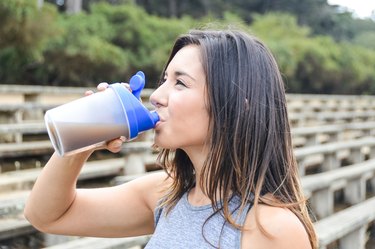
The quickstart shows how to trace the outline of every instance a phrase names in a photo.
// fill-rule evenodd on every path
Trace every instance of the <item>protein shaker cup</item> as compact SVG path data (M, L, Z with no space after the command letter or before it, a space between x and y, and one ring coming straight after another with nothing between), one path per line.
M60 156L69 155L95 147L104 142L124 135L128 140L136 137L139 133L153 128L159 119L158 114L154 111L150 112L140 101L140 94L145 84L145 75L140 71L130 79L129 85L133 92L131 92L119 83L110 84L108 88L104 91L92 94L62 105L47 111L44 118L49 137L52 143L54 148Z

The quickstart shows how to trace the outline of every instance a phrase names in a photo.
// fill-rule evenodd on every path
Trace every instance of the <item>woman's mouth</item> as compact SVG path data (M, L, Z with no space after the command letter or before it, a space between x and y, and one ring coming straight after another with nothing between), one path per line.
M159 120L155 125L154 129L157 130L159 129L163 122L162 120Z
M159 120L157 121L155 125L155 129L161 125L161 124L165 122L165 119L162 114L161 116L159 112L157 112L158 116L159 116Z
M161 115L158 111L157 113L159 117L158 123L159 122L164 122L165 120L166 119L162 116L164 115Z

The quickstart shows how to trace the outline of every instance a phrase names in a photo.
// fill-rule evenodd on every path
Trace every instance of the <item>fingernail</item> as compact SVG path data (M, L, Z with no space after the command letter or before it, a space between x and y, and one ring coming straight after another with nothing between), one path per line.
M117 140L117 141L114 142L114 146L117 147L121 146L122 144L122 142Z
M89 90L85 92L85 95L89 95L93 94L93 91Z
M108 87L108 83L102 82L103 83L99 83L97 87L99 91L100 90L105 89Z

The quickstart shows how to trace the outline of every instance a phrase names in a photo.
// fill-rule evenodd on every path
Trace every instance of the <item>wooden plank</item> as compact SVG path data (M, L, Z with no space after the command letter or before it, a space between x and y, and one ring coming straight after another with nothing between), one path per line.
M41 155L51 153L53 152L53 148L51 142L49 141L30 141L32 142L12 143L6 143L0 144L0 157L18 157L34 155Z
M1 104L0 107L0 112L13 112L21 110L25 111L38 110L43 110L43 111L56 107L56 105L54 104L47 104L35 102L27 102L29 103L11 104Z
M314 224L321 246L327 245L337 240L367 224L375 220L375 197L374 197L361 203L345 209L319 221Z
M0 85L0 92L3 93L7 93L12 94L16 93L27 94L56 94L60 95L61 94L83 94L89 88L79 87L69 87L53 86L31 85L7 85L3 84L5 85Z
M140 245L140 246L144 246L149 240L151 236L149 234L144 236L133 237L123 238L99 238L87 237L74 240L66 242L67 243L62 243L58 245L47 247L44 249L74 249L78 248L83 249L124 249Z
M333 185L336 181L340 181L345 179L347 180L359 178L363 175L365 175L370 172L375 172L375 159L371 159L361 163L355 164L348 166L325 172L311 175L303 176L301 179L302 188L309 192L314 191L321 189L328 188Z
M0 240L8 239L27 234L32 233L36 231L25 218L8 218L4 219L4 218L0 220Z
M46 127L44 122L28 122L20 123L4 124L0 124L0 134L18 133L27 134L33 134L46 133L47 131Z
M12 215L18 214L22 212L24 208L25 202L30 192L29 190L25 191L13 191L6 193L1 193L0 196L0 217L6 217Z
M100 177L113 176L121 174L123 170L124 164L124 158L116 158L114 159L109 159L93 161L87 162L84 166L79 176L79 180L92 179ZM33 185L41 170L42 169L38 168L33 169L23 170L8 172L0 174L0 191L18 190L25 189L29 189Z
M322 154L335 152L356 147L367 146L374 146L375 144L375 137L366 137L364 138L358 139L348 140L344 143L341 141L332 143L322 144L307 147L297 148L294 151L297 159L301 159L307 156L317 154Z

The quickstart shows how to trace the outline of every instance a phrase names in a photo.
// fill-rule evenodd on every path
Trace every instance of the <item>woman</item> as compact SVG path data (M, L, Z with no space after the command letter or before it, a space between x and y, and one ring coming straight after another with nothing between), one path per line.
M92 151L66 157L52 156L36 182L25 208L25 216L39 230L49 233L86 236L118 237L154 234L145 248L249 248L306 249L317 248L316 236L306 206L299 182L296 162L294 158L287 113L284 87L276 62L266 47L257 39L241 31L231 30L213 31L193 31L177 39L163 73L163 80L150 99L161 119L156 125L154 142L160 149L159 161L166 173L156 173L119 186L96 189L76 189L76 183L80 170ZM116 139L107 143L106 148L113 152L119 151L123 140ZM108 84L99 84L98 89L103 91Z

